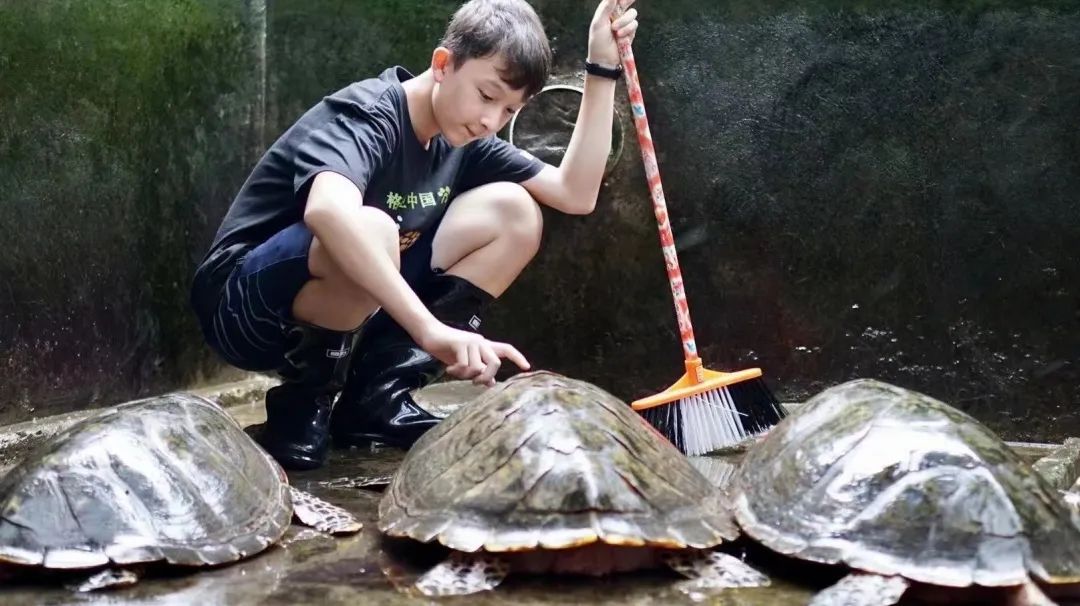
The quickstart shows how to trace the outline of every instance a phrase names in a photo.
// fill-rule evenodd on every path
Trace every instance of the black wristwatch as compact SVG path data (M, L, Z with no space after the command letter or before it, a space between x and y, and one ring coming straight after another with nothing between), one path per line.
M623 73L623 66L620 64L614 68L605 67L595 63L589 62L587 59L584 63L585 70L588 74L607 78L617 80L621 78Z

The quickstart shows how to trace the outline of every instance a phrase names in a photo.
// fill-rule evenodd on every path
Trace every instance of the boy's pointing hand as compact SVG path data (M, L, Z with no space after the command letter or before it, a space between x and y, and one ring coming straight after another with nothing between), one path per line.
M514 347L505 343L487 340L482 335L453 328L444 324L438 323L429 327L419 345L425 350L447 365L447 373L458 379L471 380L475 383L489 386L494 384L494 378L501 365L503 357L508 359L523 370L528 370L531 366L524 356Z

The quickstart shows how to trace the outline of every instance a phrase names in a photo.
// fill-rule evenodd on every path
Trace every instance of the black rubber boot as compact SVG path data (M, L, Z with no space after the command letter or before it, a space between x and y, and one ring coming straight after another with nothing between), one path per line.
M445 373L445 365L419 347L406 332L381 310L374 318L358 344L359 353L352 365L344 388L331 418L331 431L336 447L363 446L376 442L407 449L424 433L436 425L440 420L417 405L411 393L433 382ZM431 277L418 294L436 318L454 328L475 332L479 329L481 311L494 299L491 295L465 279L453 275L439 274Z
M291 328L287 337L289 341L285 366L278 371L284 380L281 384L268 390L266 397L267 422L244 429L283 467L292 470L307 470L320 467L325 463L329 449L329 422L334 397L342 388L349 363L360 329L347 332L334 331L309 325L297 325Z

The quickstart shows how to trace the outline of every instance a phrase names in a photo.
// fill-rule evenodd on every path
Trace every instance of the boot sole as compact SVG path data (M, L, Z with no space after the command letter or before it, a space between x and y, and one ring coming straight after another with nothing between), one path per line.
M344 449L353 447L362 448L370 447L373 444L379 444L405 450L409 450L414 442L405 443L404 441L384 438L384 436L371 434L353 434L346 436L336 436L332 437L333 448Z
M283 468L290 471L310 471L321 467L327 462L327 454L317 458L304 454L299 454L291 450L282 451L277 448L263 443L264 438L265 424L259 424L246 427L244 431L268 454Z
M276 456L271 453L271 455L279 464L283 468L290 471L308 471L320 468L325 464L325 460L319 460L303 457L280 457Z

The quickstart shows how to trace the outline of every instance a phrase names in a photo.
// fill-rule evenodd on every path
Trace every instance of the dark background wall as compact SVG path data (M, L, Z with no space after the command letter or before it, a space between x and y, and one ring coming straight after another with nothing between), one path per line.
M1010 438L1056 439L1079 432L1080 213L1075 202L1080 186L1080 6L1066 1L725 2L640 0L643 19L636 50L699 341L707 365L721 370L760 365L783 398L796 400L838 381L867 375L922 390L961 406ZM0 3L0 276L0 422L191 384L217 370L185 308L187 280L234 192L262 148L321 96L395 62L422 71L456 2L452 0L278 0L268 3L189 0ZM488 331L521 347L536 365L590 379L627 398L657 391L680 374L680 351L638 152L629 129L626 149L610 175L597 212L585 219L548 213L545 249L493 312ZM536 0L556 50L560 80L575 80L593 0Z

